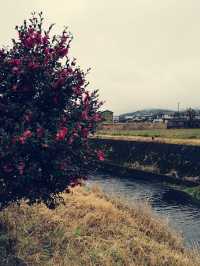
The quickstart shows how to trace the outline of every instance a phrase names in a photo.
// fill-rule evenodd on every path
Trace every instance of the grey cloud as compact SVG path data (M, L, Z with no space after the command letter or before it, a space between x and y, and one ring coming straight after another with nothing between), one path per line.
M74 1L64 0L54 1L48 0L38 1L40 0L27 1L8 0L3 4L3 11L0 20L2 27L0 38L0 43L5 44L14 34L13 27L27 17L32 10L43 10L49 22L56 22L58 31L64 25L68 24L75 37L72 47L72 53L84 68L91 66L93 70L89 76L91 87L99 88L102 99L106 100L106 107L112 109L117 113L124 112L146 107L156 107L175 108L179 100L182 107L193 106L200 106L199 100L200 96L200 77L199 73L200 59L200 39L199 35L200 15L200 0L126 0L122 1L116 0L78 0Z

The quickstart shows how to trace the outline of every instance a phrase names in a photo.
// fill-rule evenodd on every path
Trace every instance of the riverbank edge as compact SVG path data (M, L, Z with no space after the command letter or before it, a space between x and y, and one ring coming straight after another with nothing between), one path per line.
M157 137L153 137L133 136L127 136L107 134L98 134L98 133L93 136L89 137L92 139L102 139L113 140L117 140L132 141L145 142L150 143L148 142L154 143L178 145L196 146L200 146L200 139L185 139L171 138Z
M98 168L102 171L112 173L119 175L122 177L125 175L134 176L135 179L143 179L148 181L150 180L163 182L175 185L180 185L190 187L196 187L200 185L198 184L200 183L189 180L180 179L170 175L164 175L156 173L143 170L139 170L134 168L118 164L113 163L112 161L106 160L102 162L100 162Z
M121 201L109 197L103 193L96 187L90 188L83 186L74 188L68 193L63 193L64 204L59 205L55 210L49 210L44 204L35 204L29 207L24 201L19 205L13 204L0 212L1 250L0 255L1 261L3 266L14 265L67 265L71 266L88 265L132 265L141 266L146 265L153 266L157 265L164 266L168 265L173 266L200 265L199 251L194 252L185 248L181 237L168 227L166 223L153 214L149 206L144 204L137 204L129 206Z
M137 170L126 166L114 164L114 163L106 161L102 162L104 163L99 164L99 169L103 172L112 174L116 174L122 178L126 176L130 177L134 175L134 179L136 179L148 181L150 180L154 182L158 181L161 182L166 185L184 194L188 197L189 196L191 200L198 204L200 204L200 184L192 181L178 179L172 176L161 175L146 171Z
M200 187L199 185L190 187L185 186L173 185L169 183L166 183L166 184L174 189L175 189L184 193L188 196L189 195L192 200L193 201L197 204L200 205Z
M143 140L147 138L139 138L141 139L133 138L129 139L121 137L112 137L100 136L95 136L91 139L91 143L93 143L98 147L104 147L106 154L106 159L113 163L129 169L133 169L137 172L141 171L145 173L152 174L159 176L165 176L166 181L179 182L185 184L189 186L195 186L200 185L200 163L198 159L200 155L200 146L164 142L148 140Z

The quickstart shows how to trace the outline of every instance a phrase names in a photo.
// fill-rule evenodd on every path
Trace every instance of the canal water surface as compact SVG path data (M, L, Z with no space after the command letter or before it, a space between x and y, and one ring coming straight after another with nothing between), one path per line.
M127 200L131 205L131 202L139 200L142 201L148 201L152 207L155 212L161 216L168 219L171 226L183 235L184 240L187 246L196 246L200 247L200 204L195 203L191 198L184 193L178 191L158 181L151 181L144 179L135 179L134 176L124 177L107 174L100 174L93 175L88 179L87 184L90 186L96 184L100 186L105 193L113 194L111 195L115 196L119 196Z

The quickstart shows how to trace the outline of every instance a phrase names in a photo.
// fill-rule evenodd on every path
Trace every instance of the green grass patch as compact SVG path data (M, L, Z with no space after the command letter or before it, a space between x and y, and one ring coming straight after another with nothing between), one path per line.
M185 188L182 190L190 195L196 200L200 201L200 186L197 186L193 187Z
M149 137L153 137L181 139L200 139L200 129L154 129L150 130L101 130L96 133L102 135L122 136L134 136Z

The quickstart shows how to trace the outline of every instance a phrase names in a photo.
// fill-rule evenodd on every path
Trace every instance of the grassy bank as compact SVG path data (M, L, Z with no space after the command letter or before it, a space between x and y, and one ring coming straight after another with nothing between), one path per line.
M12 205L0 213L0 228L1 232L0 243L0 265L35 265L55 265L60 266L99 265L104 266L131 265L144 266L142 265L157 266L168 265L172 266L185 265L200 265L200 259L198 255L184 249L181 238L172 231L161 221L153 216L150 209L145 205L138 205L131 208L116 200L111 200L101 193L97 188L93 188L92 191L84 187L74 189L71 193L64 195L65 203L54 210L50 210L40 203L30 207L23 202L20 206Z
M196 186L194 187L184 188L183 191L190 195L192 198L200 202L200 186Z

